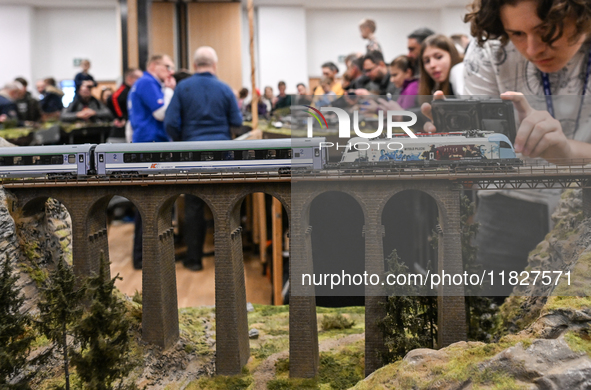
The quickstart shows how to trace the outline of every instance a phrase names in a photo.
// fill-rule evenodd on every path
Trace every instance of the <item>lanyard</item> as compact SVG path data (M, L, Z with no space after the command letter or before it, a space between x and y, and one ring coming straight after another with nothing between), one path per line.
M575 132L578 130L580 117L581 115L584 99L586 92L591 72L591 50L590 48L586 70L583 88L581 96L579 108L576 120L575 128ZM542 81L543 85L546 102L548 111L553 118L555 118L555 113L553 105L552 95L550 83L548 74L544 72L541 72Z

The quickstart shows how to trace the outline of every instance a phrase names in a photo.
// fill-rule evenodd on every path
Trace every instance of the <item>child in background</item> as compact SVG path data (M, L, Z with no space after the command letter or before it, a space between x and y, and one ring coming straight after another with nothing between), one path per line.
M390 67L391 81L401 91L397 102L400 107L405 110L414 107L418 107L418 97L419 81L414 76L414 63L413 59L405 55L400 55L391 62Z

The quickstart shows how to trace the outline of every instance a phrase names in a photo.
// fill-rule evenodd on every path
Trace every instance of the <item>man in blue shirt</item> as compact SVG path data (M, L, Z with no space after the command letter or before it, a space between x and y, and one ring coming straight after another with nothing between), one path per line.
M175 141L196 141L231 140L231 127L238 127L242 125L242 115L238 106L236 98L231 88L216 77L218 59L215 50L210 47L204 46L197 49L194 56L194 62L195 74L179 83L165 116L164 125L169 136ZM203 244L205 239L206 227L203 210L204 202L195 196L186 195L186 231L192 233L194 237L186 237L187 247L187 255L183 265L192 270L197 271L202 269Z
M174 64L171 58L165 55L154 55L149 60L147 66L147 71L135 82L130 91L127 102L129 118L133 129L133 142L168 142L169 138L164 129L163 121L169 100L169 96L165 97L165 91L174 89L176 85L173 75L174 71Z
M173 76L174 70L174 64L171 58L165 55L154 55L149 60L146 67L146 72L135 83L131 89L127 100L129 120L133 130L133 142L168 142L169 138L164 130L163 121L171 95L171 91L177 86ZM141 218L137 212L135 222L135 230L133 260L134 269L142 269L142 233Z

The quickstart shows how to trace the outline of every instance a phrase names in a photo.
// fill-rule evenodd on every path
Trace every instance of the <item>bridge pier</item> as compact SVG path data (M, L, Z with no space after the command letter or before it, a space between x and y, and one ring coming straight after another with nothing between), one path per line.
M467 332L464 289L464 285L454 286L440 286L438 297L438 334L437 347L442 348L459 341L467 340ZM447 274L463 274L460 223L460 198L458 192L452 192L441 195L446 205L447 216L441 225L443 232L439 234L438 259L438 269L440 273L444 270Z
M289 341L290 377L307 378L313 378L318 374L319 360L318 333L317 324L315 293L314 286L303 286L295 279L304 274L313 274L311 235L311 228L309 224L309 204L304 203L303 197L292 194L291 208L290 239L290 284L291 290L289 310Z
M216 374L221 375L236 375L241 373L242 368L247 362L250 355L246 301L245 282L240 221L240 205L234 193L213 193L210 198L215 227L215 274L216 330ZM201 196L195 192L195 196Z
M141 205L137 205L140 210L142 221L142 311L142 337L146 342L157 345L164 349L171 347L179 339L178 305L177 296L174 245L174 238L172 226L172 209L175 198L170 198L162 203L163 194L158 191L154 194L137 194L139 199L143 200Z
M384 365L380 355L387 351L384 341L383 334L378 325L378 321L382 320L386 315L386 310L384 304L386 301L386 292L383 286L379 285L373 286L371 284L365 287L366 291L365 302L365 327L366 331L365 346L365 375L367 376ZM378 202L370 202L366 205L367 209L368 219L364 227L365 247L365 267L368 274L384 275L385 270L384 263L383 238L385 233L384 226L380 223L381 217Z

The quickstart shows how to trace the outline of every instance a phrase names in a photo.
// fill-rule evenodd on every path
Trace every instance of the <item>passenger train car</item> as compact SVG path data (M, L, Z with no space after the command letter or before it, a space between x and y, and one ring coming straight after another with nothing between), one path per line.
M90 174L94 174L93 167L94 167L93 152L95 145L87 144L81 145L45 146L15 147L6 147L0 148L0 178L39 177L66 176L85 176Z
M514 150L508 138L503 134L491 132L473 131L466 132L442 133L419 133L416 138L410 138L405 135L396 135L389 139L376 139L354 138L349 142L352 146L346 150L341 159L341 165L353 164L361 166L366 165L377 165L387 163L402 166L421 166L430 165L461 166L474 165L478 166L489 165L521 165L522 161L517 158Z
M321 169L326 161L326 150L321 150L319 146L325 138L279 139L269 140L186 142L117 144L99 144L94 150L98 175L125 174L149 174L207 172L226 172L278 171L282 173L288 173L290 169L300 168Z

